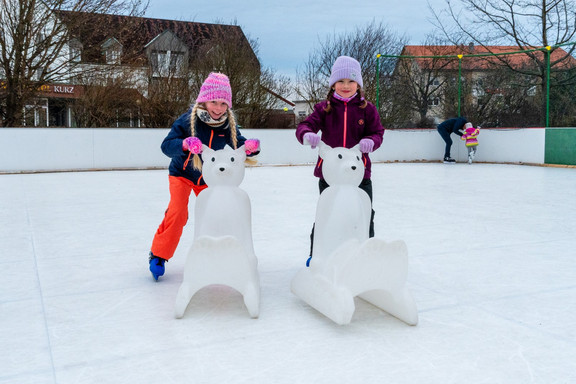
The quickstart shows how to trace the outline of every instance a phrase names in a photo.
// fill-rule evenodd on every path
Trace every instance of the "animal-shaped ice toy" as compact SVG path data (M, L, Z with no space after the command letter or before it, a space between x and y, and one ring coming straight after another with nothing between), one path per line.
M244 177L246 153L243 146L235 150L229 147L215 151L203 145L203 164L202 171L205 182L209 187L203 190L196 199L194 217L194 241L188 254L184 270L183 282L180 287L176 298L175 313L176 318L181 318L194 294L203 287L215 284L228 285L242 294L250 316L254 318L259 317L260 290L257 259L254 253L251 226L251 204L247 193L239 187Z
M369 238L369 227L371 212L371 205L369 197L359 186L364 174L364 166L358 148L332 148L321 142L319 148L323 175L329 186L320 195L317 205L313 243L313 253L309 268L304 268L293 279L291 285L292 292L320 312L338 324L342 325L350 323L355 309L354 297L358 296L410 325L417 325L418 315L414 300L405 286L408 269L407 247L403 241L396 241L388 243L376 238Z

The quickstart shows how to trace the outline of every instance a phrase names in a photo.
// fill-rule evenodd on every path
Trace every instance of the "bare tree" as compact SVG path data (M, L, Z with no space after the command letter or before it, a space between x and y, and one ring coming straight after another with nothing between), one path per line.
M175 35L170 33L164 43L163 48L171 51L170 59L160 63L154 55L149 55L149 61L146 71L146 82L142 88L141 93L147 95L141 99L141 109L143 122L146 127L169 127L174 121L179 116L190 106L193 96L198 92L191 86L193 76L190 61L184 54L174 54L181 49L183 53L187 48L175 47L183 42Z
M402 52L395 71L393 80L394 84L393 90L397 95L395 104L409 110L418 116L417 121L408 123L409 125L424 128L436 126L434 120L429 114L431 107L444 104L444 93L447 87L451 85L452 74L456 66L456 61L446 56L455 54L450 46L440 45L440 41L435 36L428 36L424 45L420 46L406 46Z
M25 104L37 95L40 87L48 83L67 81L73 71L72 67L75 62L74 51L70 45L69 29L75 25L89 24L80 17L73 18L68 24L59 22L59 11L83 12L87 15L98 13L125 13L133 15L141 15L147 6L138 1L121 0L0 0L0 23L2 27L0 35L0 76L1 82L0 101L3 126L17 126L22 124L22 114ZM91 28L99 28L96 24Z
M196 94L207 75L213 71L221 72L229 76L233 94L233 108L241 125L253 128L261 128L279 101L276 95L286 95L289 91L289 79L284 76L278 75L271 69L261 67L258 57L259 45L258 41L238 35L225 35L213 37L200 48L191 64L192 87Z
M82 86L82 94L71 105L76 124L80 127L130 127L142 125L142 100L141 93L135 88L132 74L129 68L116 68L107 71L91 72L89 77L79 76L75 77L75 83Z
M390 80L396 64L396 59L388 56L398 55L407 40L405 37L400 37L381 22L373 21L365 26L356 28L354 32L330 36L325 41L321 42L319 48L311 53L307 62L298 72L297 83L295 91L298 96L307 101L310 107L326 97L328 90L328 81L332 66L337 57L344 55L353 57L360 62L366 98L375 103L378 95L382 101L380 111L381 117L384 122L393 120L395 115L402 111L395 109L390 101L392 96L392 90ZM377 64L379 59L379 73L377 75ZM378 59L377 54L383 55ZM376 81L379 76L380 84Z
M566 50L554 52L561 46L572 41L576 35L576 2L568 0L460 0L455 3L446 0L447 9L441 12L434 12L436 24L453 43L473 42L484 47L490 52L490 47L501 45L512 45L521 50L533 50L524 53L526 59L520 65L509 56L495 56L500 62L511 70L528 77L537 79L541 89L541 105L544 106L546 90L548 86L547 70L549 57L552 70L565 72L575 50L575 45L566 45ZM574 76L556 76L552 74L550 78L550 86L574 84L576 80ZM549 56L541 48L551 47ZM446 16L454 24L448 24L444 21Z

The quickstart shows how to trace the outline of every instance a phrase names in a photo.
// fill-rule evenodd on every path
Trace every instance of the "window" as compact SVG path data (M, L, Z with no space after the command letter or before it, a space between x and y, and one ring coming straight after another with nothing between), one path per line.
M81 60L82 49L82 45L77 39L73 39L69 41L69 46L70 60L73 62L80 62Z
M475 97L481 97L485 95L486 93L483 79L477 79L474 84L473 88L472 89L472 95Z
M36 43L37 45L41 45L44 44L47 38L48 34L46 28L41 29L43 30L38 31L38 32L36 35Z
M80 62L81 60L81 52L80 48L76 47L70 47L70 60L73 62Z
M122 50L122 46L118 40L114 38L110 38L102 44L102 49L105 56L105 62L108 64L120 64L121 62Z
M177 74L182 67L184 59L184 52L178 51L162 50L152 51L151 62L152 66L155 73L160 76L167 76L171 74Z
M106 63L109 64L120 64L121 60L121 53L122 53L120 49L113 48L106 51Z
M35 69L32 75L32 79L38 81L42 80L45 74L45 67L39 67Z
M181 52L169 51L170 55L170 71L173 72L177 71L178 69L182 67L183 62L184 52Z
M155 70L160 73L164 73L167 69L167 61L168 51L155 51L153 56L155 60Z

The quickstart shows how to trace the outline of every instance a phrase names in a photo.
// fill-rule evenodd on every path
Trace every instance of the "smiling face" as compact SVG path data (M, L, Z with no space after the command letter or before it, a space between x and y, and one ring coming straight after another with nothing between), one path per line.
M212 101L205 102L206 109L212 118L216 120L220 119L223 115L227 112L228 106L224 101L220 100L210 100Z
M333 88L338 95L344 98L348 98L354 95L358 91L359 87L357 82L350 79L343 79L338 81L334 84Z

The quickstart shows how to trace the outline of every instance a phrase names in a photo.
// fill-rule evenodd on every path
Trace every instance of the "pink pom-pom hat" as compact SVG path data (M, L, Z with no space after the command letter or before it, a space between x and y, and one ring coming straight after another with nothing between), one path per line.
M201 103L216 100L222 100L227 104L229 108L232 108L232 92L229 79L227 76L221 73L211 72L205 80L200 89L199 94L196 100L196 103Z

